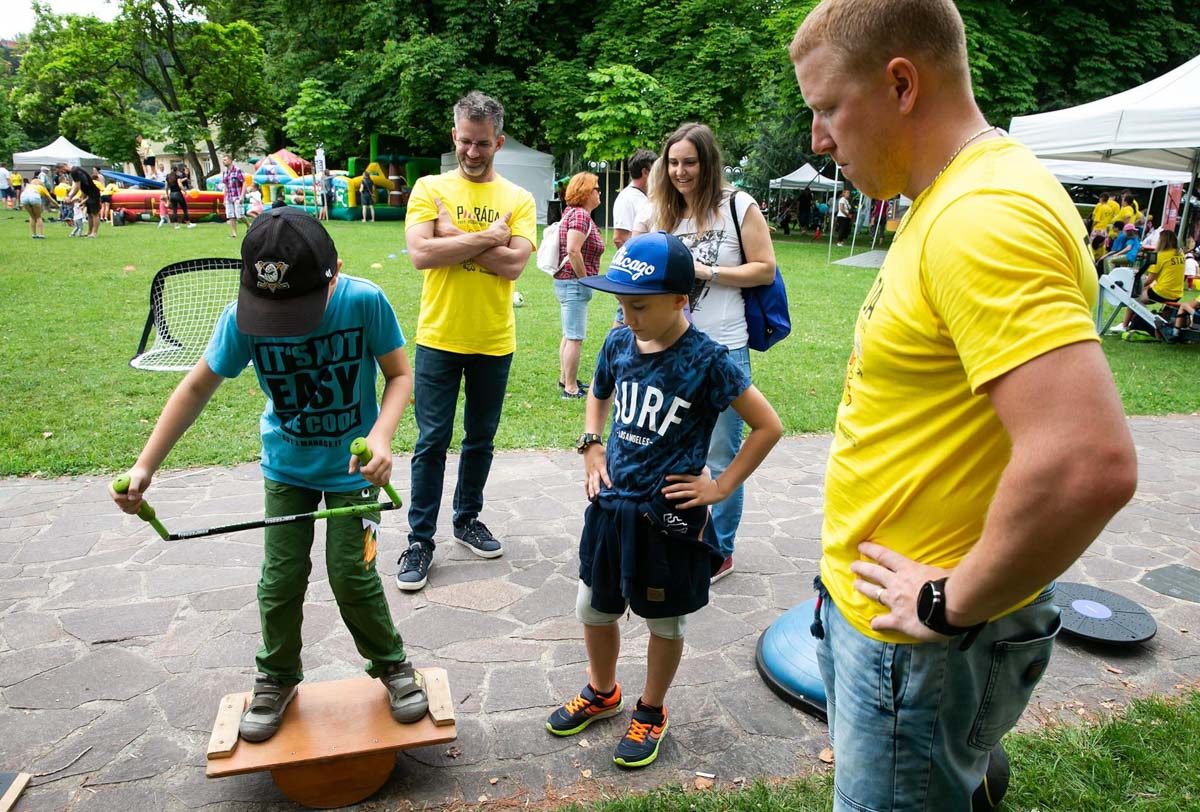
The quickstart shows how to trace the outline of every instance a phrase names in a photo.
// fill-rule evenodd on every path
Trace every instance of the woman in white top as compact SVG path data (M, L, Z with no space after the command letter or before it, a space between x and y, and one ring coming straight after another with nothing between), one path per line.
M723 185L721 153L711 130L705 124L689 123L680 126L665 142L660 160L651 172L649 212L633 233L659 229L679 236L691 250L695 263L696 285L690 297L692 324L729 349L730 356L750 375L748 340L742 289L767 284L774 279L776 261L765 218L751 196ZM713 528L725 561L713 581L733 570L734 541L742 513L743 487L738 487L712 508ZM741 446L742 421L733 409L727 409L719 419L711 439L707 462L712 477L718 480ZM741 231L741 246L731 216L731 195Z

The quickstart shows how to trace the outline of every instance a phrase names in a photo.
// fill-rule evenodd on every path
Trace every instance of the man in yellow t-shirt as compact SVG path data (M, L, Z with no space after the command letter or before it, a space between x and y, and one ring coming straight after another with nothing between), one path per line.
M442 494L446 452L450 442L460 385L465 382L464 435L454 498L453 538L484 559L501 556L504 547L478 518L493 454L493 442L502 409L515 342L515 323L512 306L513 284L523 270L536 242L536 215L532 195L496 173L493 159L504 143L502 105L476 90L455 103L453 137L458 169L439 175L420 178L410 194L405 227L410 260L424 275L416 338L414 409L419 434L412 459L408 549L400 556L396 585L403 591L418 591L426 584L435 546L434 537Z
M969 809L995 743L1016 723L1048 661L1059 619L1050 584L1083 552L1136 487L1136 459L1121 404L1090 318L1098 290L1079 217L1064 190L1027 150L987 125L972 95L962 20L951 0L898 4L892 0L824 0L803 21L789 49L802 95L812 111L812 151L831 155L863 195L882 200L903 193L914 201L859 312L827 470L819 589L825 592L817 653L826 693L835 768L835 812L852 809Z
M1113 217L1113 212L1108 204L1109 196L1107 192L1102 192L1099 197L1099 201L1093 210L1092 217L1092 231L1107 232Z

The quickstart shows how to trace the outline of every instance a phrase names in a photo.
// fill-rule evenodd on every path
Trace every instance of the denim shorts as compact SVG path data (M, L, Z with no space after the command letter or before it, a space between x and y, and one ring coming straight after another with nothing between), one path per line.
M597 611L591 606L592 589L580 579L578 586L576 608L576 617L586 625L609 625L618 621L622 613L608 613ZM673 617L644 619L649 630L655 636L670 640L683 639L686 626L687 615Z
M554 278L555 295L560 303L563 338L580 341L586 337L587 319L587 306L593 294L592 289L582 285L577 279L560 279Z
M983 779L992 747L1017 723L1049 661L1054 638L1061 625L1051 585L1029 605L986 625L967 652L959 651L960 640L912 645L884 643L864 636L846 621L831 600L823 601L825 638L817 643L817 656L827 696L828 721L836 766L834 812L880 812L884 810L971 809L971 794Z

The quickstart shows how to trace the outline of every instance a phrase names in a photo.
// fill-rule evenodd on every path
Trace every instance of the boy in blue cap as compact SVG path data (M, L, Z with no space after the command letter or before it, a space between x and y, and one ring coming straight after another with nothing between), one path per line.
M335 245L323 226L301 209L286 207L267 211L254 220L242 242L242 266L238 300L223 311L204 356L174 390L135 465L129 471L129 491L111 496L123 512L136 513L160 463L197 417L220 384L252 365L268 402L260 420L266 515L270 517L312 512L323 498L327 507L376 503L379 487L388 481L392 466L391 441L413 387L413 376L395 313L380 288L367 280L342 275ZM359 653L368 661L367 673L385 683L392 718L406 724L423 718L429 706L421 675L414 670L392 619L376 567L377 511L366 517L329 519L326 528L326 561L330 587ZM256 743L274 736L303 676L301 663L303 602L311 568L312 522L269 526L264 533L264 557L257 593L263 640L255 661L260 672L238 730L242 738ZM364 435L373 458L361 468L348 450L352 439ZM381 404L376 404L376 381L380 370L386 379Z
M621 635L616 622L627 607L648 621L647 678L628 729L615 750L614 763L626 767L642 767L655 761L668 722L664 702L682 654L687 615L707 605L710 578L723 561L708 525L708 506L722 500L754 471L783 433L777 413L720 345L688 323L684 311L694 279L694 261L680 238L661 231L633 238L618 251L605 275L580 280L586 286L616 294L625 314L625 325L610 332L600 353L586 407L585 430L576 447L584 457L589 505L579 548L580 574L576 612L583 625L591 678L581 693L551 714L545 725L552 734L564 736L582 732L593 720L620 713L624 699L615 675ZM720 479L712 479L704 463L717 415L732 405L752 431ZM611 408L612 418L607 447L600 435Z

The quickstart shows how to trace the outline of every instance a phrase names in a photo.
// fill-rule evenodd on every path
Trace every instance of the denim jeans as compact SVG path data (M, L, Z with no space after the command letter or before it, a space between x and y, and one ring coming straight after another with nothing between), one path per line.
M743 420L731 406L720 414L711 438L706 462L712 477L717 478L724 472L741 447L743 431ZM744 486L740 486L725 499L711 507L712 523L720 553L727 558L733 555L735 540L743 509L744 497ZM745 373L748 379L751 373L749 351L747 347L729 350L729 356Z
M493 457L494 439L503 406L512 355L459 354L417 345L415 358L414 411L419 434L411 463L411 488L409 512L410 542L421 541L433 545L443 487L447 449L450 445L461 381L465 383L464 435L453 502L455 526L462 526L478 516L483 504L483 494Z
M569 340L581 341L586 338L588 301L592 298L593 290L580 283L578 279L557 279L553 279L555 294L560 304L562 329L563 337Z
M1050 658L1054 637L1061 625L1051 586L1029 605L985 626L973 646L965 652L959 651L960 640L912 645L884 643L864 636L846 621L831 600L823 601L825 635L816 648L827 697L828 724L836 761L834 812L904 812L922 810L971 810L971 794L984 778L990 750L1019 719Z

